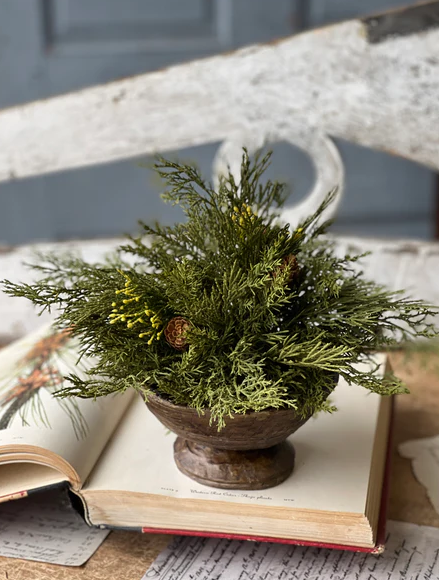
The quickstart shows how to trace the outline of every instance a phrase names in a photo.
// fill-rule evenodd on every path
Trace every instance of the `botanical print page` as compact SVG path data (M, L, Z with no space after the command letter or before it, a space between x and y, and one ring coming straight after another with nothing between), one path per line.
M78 366L78 349L67 333L55 331L46 326L0 352L0 459L7 460L11 458L11 452L31 452L40 447L63 457L77 472L82 480L87 476L133 397L133 393L111 396L97 400L73 398L59 399L52 394L67 384L66 374L85 372L91 361L82 360Z

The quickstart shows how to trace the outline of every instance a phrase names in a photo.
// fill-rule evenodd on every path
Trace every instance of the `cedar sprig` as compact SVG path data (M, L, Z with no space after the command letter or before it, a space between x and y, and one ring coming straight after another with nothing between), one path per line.
M320 223L323 212L334 200L335 192L330 192L319 209L292 232L280 219L286 193L284 185L262 179L271 155L251 157L244 151L239 182L230 173L221 178L217 188L206 182L196 168L160 158L155 168L167 184L164 201L182 206L187 221L171 226L141 224L141 234L129 238L110 262L91 265L76 257L61 255L42 255L29 266L41 277L31 285L4 280L3 287L7 294L29 298L40 310L57 308L57 326L69 326L80 341L82 354L91 355L95 361L86 378L72 375L71 384L57 395L62 396L98 397L133 388L146 394L151 391L178 404L209 411L221 429L231 414L292 406L303 417L318 411L334 411L326 395L334 387L336 374L379 394L405 392L405 386L391 374L382 379L356 364L370 360L371 353L400 346L421 337L433 338L437 333L430 317L437 313L436 307L388 290L366 279L360 269L361 256L337 256L333 243L324 235L329 223ZM184 350L178 350L166 341L165 327L177 316L187 321Z

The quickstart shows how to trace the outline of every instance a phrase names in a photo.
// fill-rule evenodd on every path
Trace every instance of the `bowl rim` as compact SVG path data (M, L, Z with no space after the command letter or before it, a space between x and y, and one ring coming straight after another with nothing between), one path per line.
M163 408L167 408L182 411L186 413L195 414L198 416L209 415L211 414L210 409L204 409L200 412L196 408L185 405L176 404L168 400L153 392L142 394L146 405L151 398L154 405L154 401ZM293 414L297 415L297 409L293 407L288 407L276 408L272 407L258 411L250 410L243 413L232 413L226 416L231 418L238 417L251 416L264 414L283 413Z
M156 392L150 390L141 394L146 405L148 405L148 400L152 398L152 405L160 406L167 409L186 413L192 415L196 414L198 417L205 416L210 417L211 413L211 410L207 408L200 411L196 408L185 405L176 404L169 400L164 398ZM273 414L282 415L293 415L298 417L298 410L292 406L290 407L282 407L278 408L272 407L258 411L250 410L243 413L232 413L225 416L233 419L247 417L252 417L256 415L261 416L265 414L272 416ZM332 394L338 383L339 377L339 373L330 373L333 377L333 386L330 390L328 387L328 397Z

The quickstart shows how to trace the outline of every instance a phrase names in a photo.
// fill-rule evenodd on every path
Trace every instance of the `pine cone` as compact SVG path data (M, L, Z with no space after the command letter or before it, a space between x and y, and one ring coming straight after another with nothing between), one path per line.
M287 279L287 283L290 284L296 279L300 271L300 268L296 257L293 253L284 258L281 264L277 270L273 274L274 278L279 274L284 272L287 267L289 270L289 275Z
M165 337L167 341L171 346L177 350L184 350L187 346L187 339L185 335L190 326L190 322L182 317L178 316L171 319L167 325L164 331Z

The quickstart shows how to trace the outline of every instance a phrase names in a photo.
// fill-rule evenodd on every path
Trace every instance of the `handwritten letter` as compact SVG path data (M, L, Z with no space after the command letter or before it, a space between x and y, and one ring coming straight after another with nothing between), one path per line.
M108 534L108 530L101 530L89 527L67 502L62 500L58 490L52 492L38 493L27 498L8 502L0 505L0 556L45 562L70 566L79 566L86 562L99 546Z
M439 576L439 529L397 522L389 522L386 549L380 556L350 552L285 545L254 542L177 537L171 544L156 560L141 580L250 580L388 580L402 578L406 580L436 580Z

